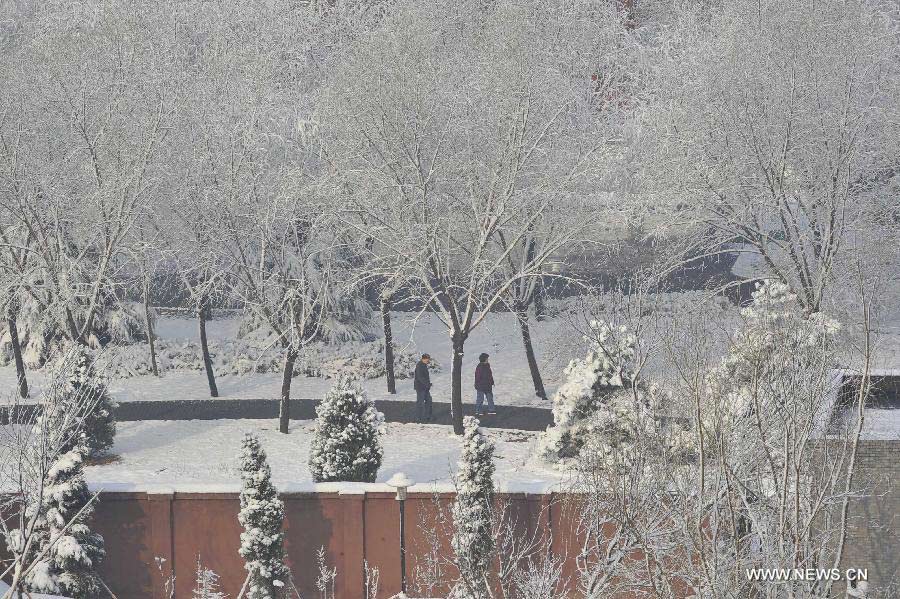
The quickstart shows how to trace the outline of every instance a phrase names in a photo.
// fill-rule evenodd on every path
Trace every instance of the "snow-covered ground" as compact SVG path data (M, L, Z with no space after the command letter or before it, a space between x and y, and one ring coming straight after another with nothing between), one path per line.
M26 596L32 599L69 599L62 596L54 595L50 595L39 593L30 593ZM0 580L0 597L4 597L4 596L10 589L9 585Z
M535 395L525 356L518 325L511 314L492 315L468 338L464 360L464 389L469 390L480 352L489 352L496 382L495 401L507 405L548 406ZM393 325L395 344L404 351L431 354L442 367L432 375L434 402L450 401L450 346L447 332L434 315L426 314L413 323L411 313L395 313ZM209 399L209 393L204 372L190 371L166 371L161 377L143 376L109 380L109 390L116 401L191 399ZM552 394L560 383L564 366L581 346L579 334L560 319L532 323L532 336L548 394ZM281 373L252 373L244 375L217 376L217 385L222 399L249 398L276 398L280 395ZM198 341L196 320L174 317L161 317L156 331L160 338L175 341ZM396 395L387 394L385 378L361 381L373 399L416 400L411 379L398 379ZM330 379L311 377L295 377L292 386L292 396L299 398L321 398L332 383ZM238 326L237 318L209 321L208 332L211 341L234 339ZM12 366L0 367L0 389L14 389L15 371ZM42 370L28 372L34 398L46 380L46 373Z
M464 392L468 400L474 401L473 377L478 355L483 352L490 353L495 382L495 402L502 405L549 407L549 402L536 397L525 356L519 325L514 316L507 313L490 314L472 333L467 341L464 359ZM596 317L628 322L623 304L634 301L610 294L591 305L583 305L576 299L555 303L563 312L539 322L531 320L531 334L546 392L551 397L562 381L564 368L572 358L583 356L587 346L582 337L588 319ZM435 314L393 313L393 334L398 353L431 354L442 367L432 374L432 396L436 402L449 402L451 353L447 330ZM209 393L204 372L198 370L168 370L160 377L145 375L109 380L109 390L116 401L186 399L209 399ZM700 292L653 295L637 311L651 309L662 317L653 323L659 327L671 322L672 315L690 311L704 313L710 323L719 323L738 311L725 300ZM217 383L221 398L276 398L280 395L281 372L218 375ZM196 343L199 337L196 319L164 315L157 320L156 333L159 338L173 344ZM397 395L387 394L384 376L361 381L373 399L415 400L411 379L397 379ZM299 398L321 398L332 383L328 378L299 376L293 380L292 396ZM211 320L207 328L211 343L235 341L239 326L239 317ZM15 369L11 364L0 368L0 390L14 390ZM46 369L28 372L33 398L37 398L47 376ZM128 355L149 361L141 346L130 348ZM381 331L376 328L371 332L380 337Z
M313 483L307 463L314 421L294 421L289 435L279 434L275 420L219 420L215 421L157 421L120 423L112 453L118 456L117 461L104 465L87 466L86 476L91 488L107 490L232 492L241 488L237 461L244 432L256 433L268 455L274 482L280 491L391 490L384 482L401 470L418 483L411 490L418 492L452 489L451 472L455 470L460 451L460 437L454 436L449 428L435 425L389 424L383 440L384 458L376 483ZM565 486L565 475L536 463L532 459L538 434L520 431L486 430L487 434L496 442L496 482L500 490L515 492L542 492Z
M721 298L714 298L700 291L649 297L656 315L645 318L644 342L655 351L641 375L646 379L662 383L668 378L661 337L675 321L687 334L709 338L709 351L716 353L723 351L722 342L738 324L738 310ZM464 398L474 402L472 380L478 355L482 352L490 353L496 383L495 400L500 405L549 407L549 402L536 398L525 358L519 326L512 314L490 314L467 341L464 362ZM531 321L534 346L547 393L551 397L561 383L565 366L572 357L583 356L586 346L579 331L584 329L589 314L623 321L622 307L609 298L602 300L603 305L581 306L575 301L566 302L566 312L541 322ZM414 321L415 313L393 313L394 339L399 351L417 354L428 351L439 363L442 369L432 374L434 401L448 402L450 398L450 346L447 331L434 314L424 314ZM168 370L159 378L148 375L109 380L109 389L116 401L208 399L209 393L204 372L196 370ZM281 373L255 373L217 376L221 399L252 398L277 398L280 392ZM872 366L879 368L900 368L900 308L898 304L895 316L887 315L879 322L875 340L877 353ZM197 342L199 336L195 319L165 316L158 319L156 330L161 339L175 343ZM361 381L373 399L415 400L411 379L398 379L396 395L387 394L384 377ZM293 380L292 395L298 398L321 398L332 383L331 379L300 376ZM208 333L212 342L236 339L239 320L234 317L209 321ZM0 401L5 401L14 388L15 372L12 365L0 367ZM38 397L47 375L41 370L28 372L33 399ZM844 329L848 334L859 337L852 324ZM852 367L860 360L849 356L846 365ZM692 328L684 328L688 319L692 320ZM856 347L857 343L850 341L845 346ZM132 348L142 357L141 348Z

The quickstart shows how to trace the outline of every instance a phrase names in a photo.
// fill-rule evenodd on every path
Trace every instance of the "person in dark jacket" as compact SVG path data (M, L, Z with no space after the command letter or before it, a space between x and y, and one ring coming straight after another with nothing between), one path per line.
M414 388L416 391L417 401L417 414L418 422L430 422L432 418L432 398L430 392L431 386L429 368L430 358L429 354L425 353L417 364L414 373Z
M479 363L475 370L476 408L476 415L481 415L483 412L482 406L486 397L488 403L487 414L492 415L496 414L493 398L493 391L494 381L490 364L489 363L489 354L483 353L479 355Z

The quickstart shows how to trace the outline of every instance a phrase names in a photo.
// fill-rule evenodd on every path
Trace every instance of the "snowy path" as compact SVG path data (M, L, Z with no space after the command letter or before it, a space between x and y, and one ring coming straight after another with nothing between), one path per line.
M227 401L209 400L178 401L126 402L119 405L116 415L118 421L169 420L268 419L278 418L279 402L271 399L236 399ZM480 420L485 427L538 431L542 431L553 422L549 408L514 406L499 406L496 415L483 415ZM379 400L375 402L377 409L383 413L387 422L406 423L418 423L416 407L412 401ZM298 399L291 401L290 413L293 420L314 419L318 400ZM452 425L452 419L450 403L433 403L432 424L441 425ZM463 415L474 415L474 406L464 405Z
M134 401L120 403L115 412L116 420L120 422L142 421L231 420L277 419L279 415L279 401L270 399L248 399L208 400ZM496 415L482 415L481 420L484 427L536 431L544 431L553 421L550 409L518 406L498 406ZM383 413L387 422L418 423L416 407L412 401L375 401L377 409ZM319 400L303 399L292 399L290 411L292 420L310 420L316 417L315 408ZM12 410L0 405L0 425L11 422L31 422L34 415L34 405ZM432 425L452 425L450 404L436 402L433 406ZM464 405L463 415L474 415L474 406Z
M268 456L276 486L283 492L313 491L390 490L384 483L396 472L402 471L418 483L412 490L418 492L452 489L451 472L455 470L460 451L460 440L446 427L431 425L389 424L383 442L385 458L375 484L334 483L314 484L307 463L314 422L294 421L289 435L279 434L276 422L269 420L221 420L217 421L161 421L120 423L113 452L119 459L109 464L86 467L86 475L91 488L112 491L234 492L239 490L238 456L243 432L257 433ZM563 474L535 463L532 459L537 438L536 433L490 429L487 434L496 442L496 482L500 490L515 492L544 492L566 484Z

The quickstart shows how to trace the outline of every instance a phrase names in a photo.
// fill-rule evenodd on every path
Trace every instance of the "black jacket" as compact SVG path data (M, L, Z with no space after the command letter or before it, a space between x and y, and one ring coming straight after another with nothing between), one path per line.
M429 368L421 359L416 365L414 377L414 390L427 390L431 388Z

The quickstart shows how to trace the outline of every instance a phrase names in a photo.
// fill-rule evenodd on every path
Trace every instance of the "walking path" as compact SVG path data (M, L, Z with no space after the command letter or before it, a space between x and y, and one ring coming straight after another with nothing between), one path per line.
M209 399L205 400L170 400L121 402L115 412L117 421L255 419L277 419L279 414L279 401L270 399ZM479 417L483 427L535 431L542 431L553 422L552 413L549 409L531 407L497 406L497 415ZM376 408L383 413L387 422L416 423L416 402L393 400L375 400ZM292 420L307 420L316 418L315 409L320 400L308 399L292 399L290 413ZM433 402L433 424L452 425L450 404ZM22 406L14 414L12 420L16 422L28 421L31 414L29 406ZM0 424L7 424L11 418L6 408L0 408ZM463 405L463 415L474 415L474 405Z

